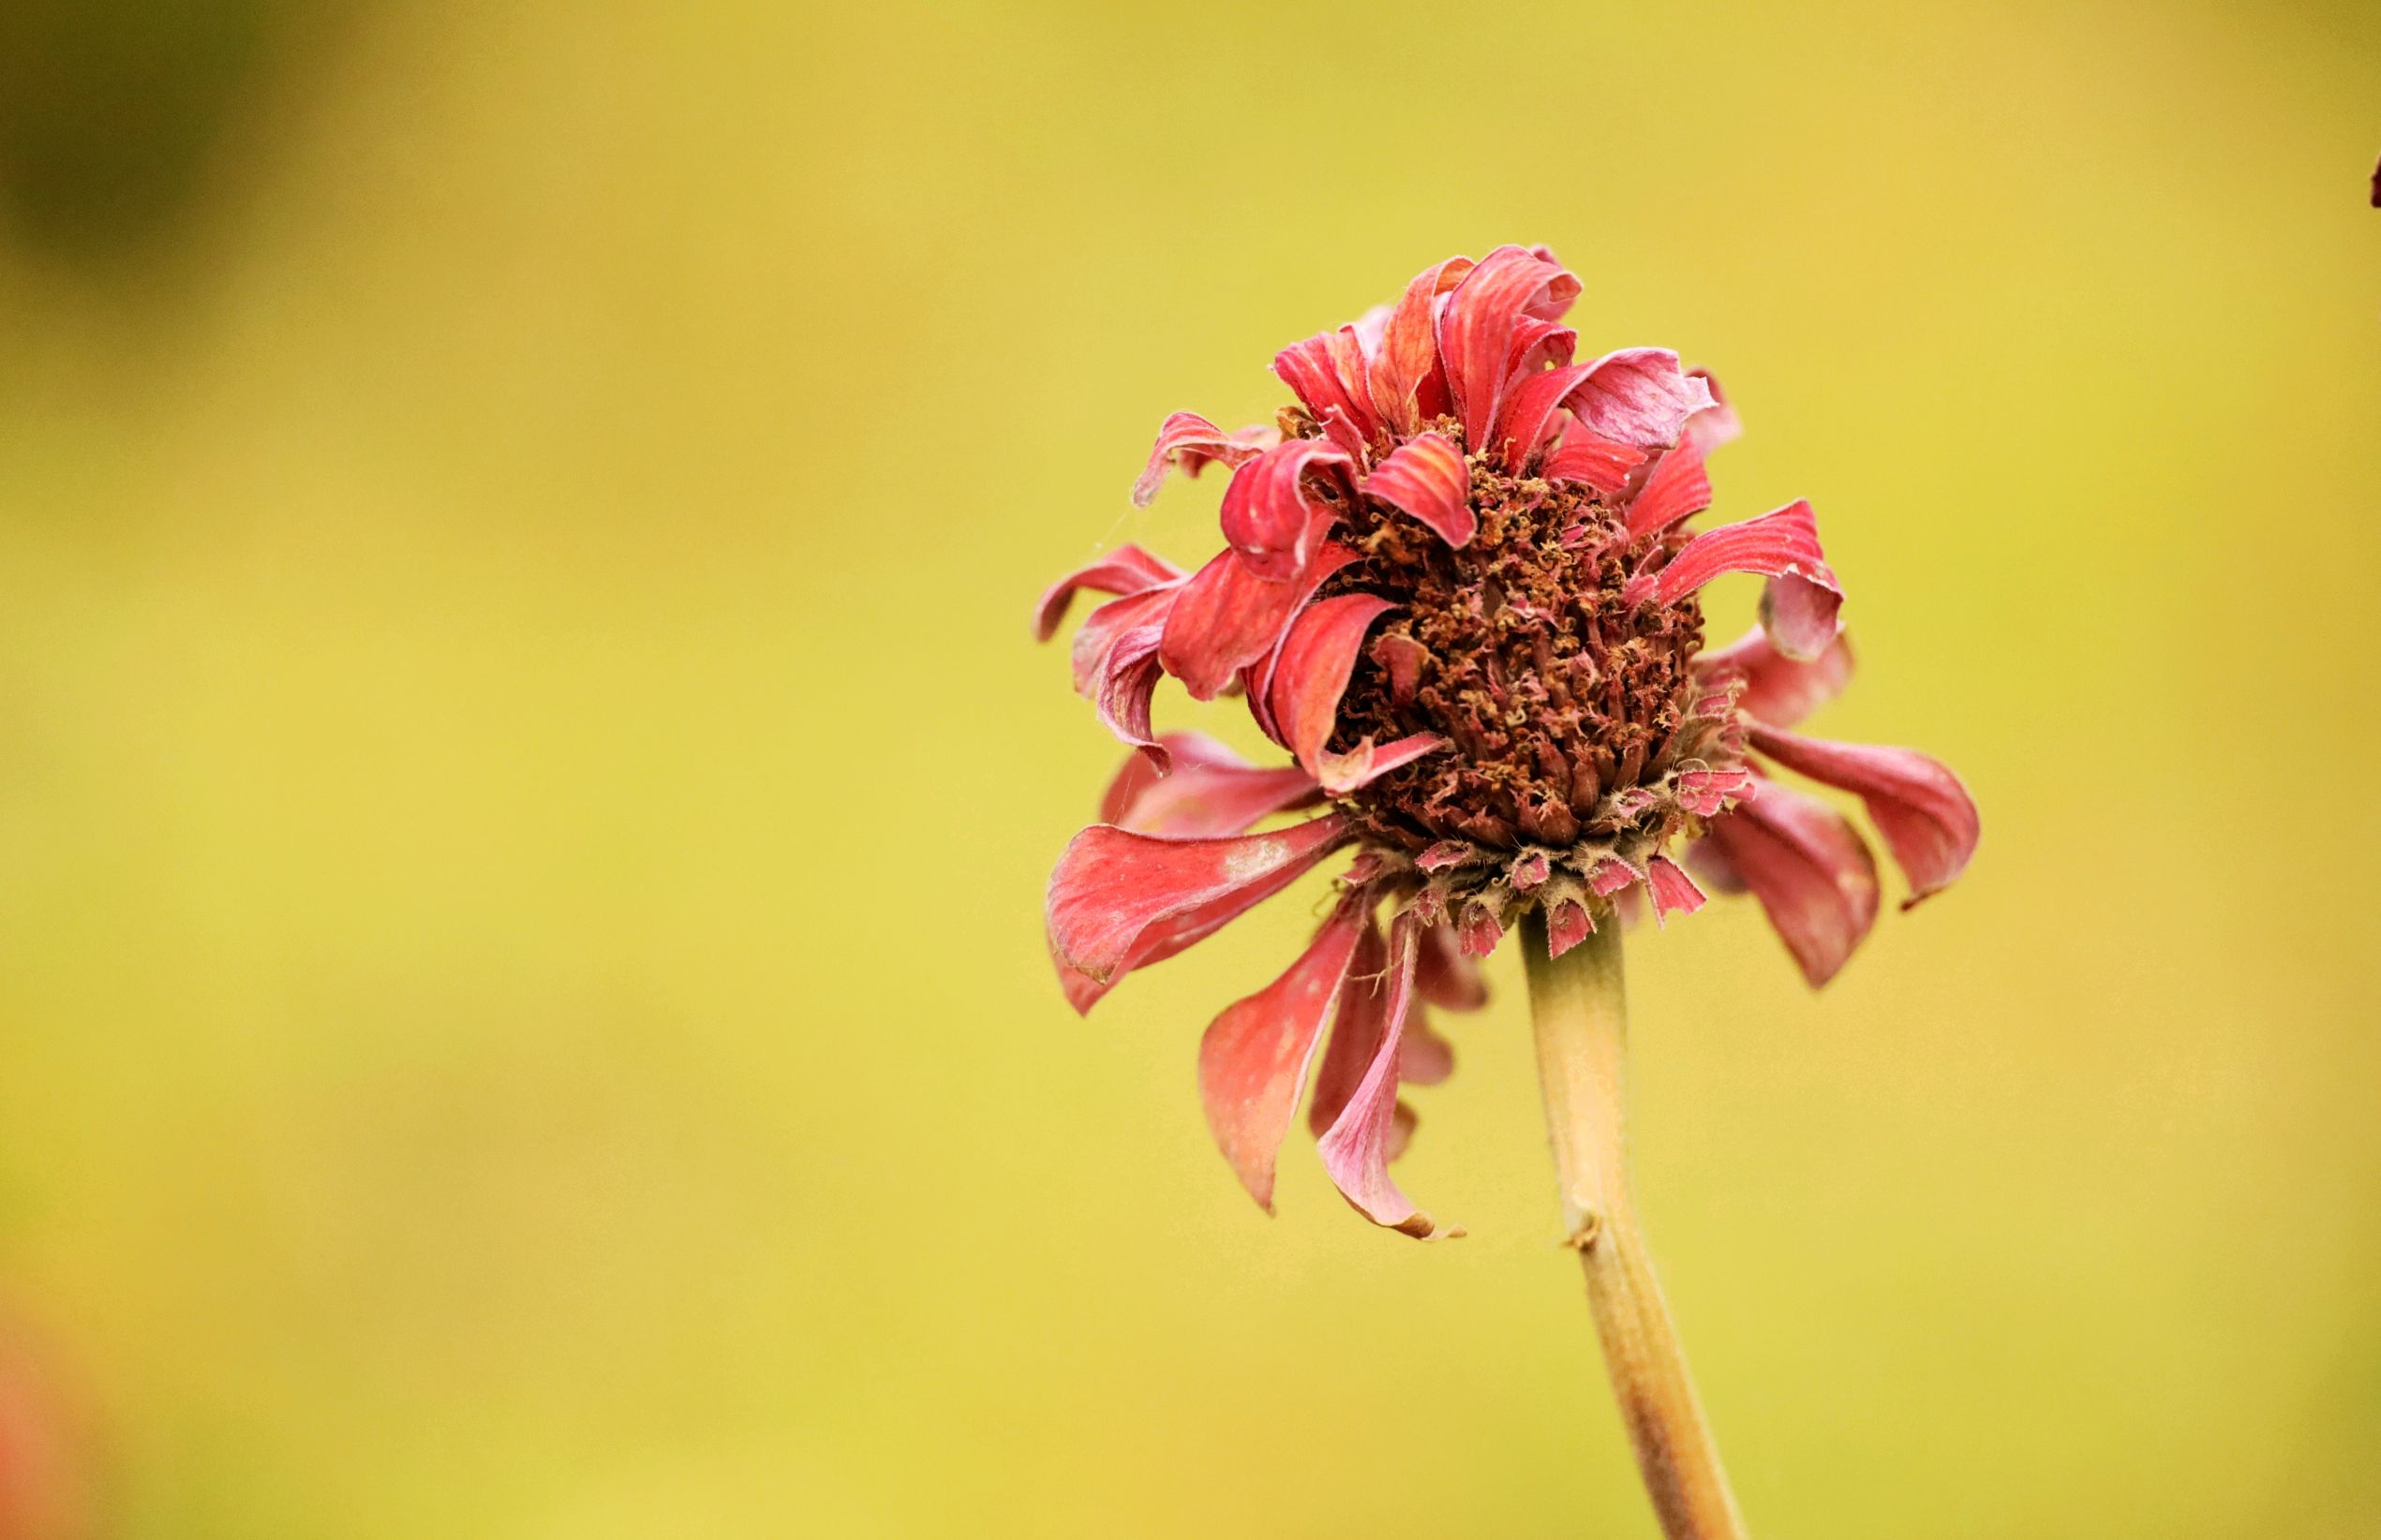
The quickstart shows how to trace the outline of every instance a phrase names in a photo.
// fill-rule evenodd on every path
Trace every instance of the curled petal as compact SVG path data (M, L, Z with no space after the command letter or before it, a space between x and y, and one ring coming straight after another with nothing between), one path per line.
M1418 1000L1410 1009L1399 1059L1399 1074L1402 1084L1428 1087L1443 1084L1453 1074L1455 1055L1452 1044L1432 1028L1422 1003Z
M1545 458L1540 472L1549 480L1583 482L1609 498L1625 488L1632 472L1647 457L1642 449L1604 437L1585 428L1567 411L1557 413L1559 438Z
M1350 431L1353 440L1342 442L1341 448L1360 451L1378 424L1371 398L1367 362L1356 329L1344 327L1311 337L1282 350L1273 360L1273 372L1296 393L1317 423L1329 427L1336 420Z
M1819 658L1840 631L1841 589L1821 551L1811 508L1800 500L1773 512L1702 533L1688 542L1657 572L1642 573L1631 579L1626 594L1634 601L1668 605L1678 601L1725 572L1751 572L1771 577L1761 609L1763 627L1777 649L1790 659L1808 660Z
M1687 811L1702 817L1716 816L1731 802L1754 794L1754 777L1743 767L1727 768L1684 771L1676 776L1674 787L1679 804Z
M1710 823L1706 838L1726 868L1749 886L1812 987L1823 986L1843 965L1876 921L1880 890L1872 856L1849 821L1827 806L1772 783L1764 783L1758 797L1739 804Z
M1332 813L1286 830L1225 838L1167 839L1099 824L1085 829L1069 843L1051 879L1045 913L1051 954L1060 968L1105 988L1124 972L1173 955L1292 882L1348 838L1346 815Z
M1092 613L1079 630L1072 650L1077 689L1094 702L1100 718L1121 740L1142 750L1162 774L1168 753L1152 733L1150 704L1160 672L1157 653L1168 614L1182 589L1168 585L1111 601Z
M1649 860L1647 867L1647 886L1650 891L1658 925L1664 923L1669 912L1692 913L1705 903L1705 896L1686 871L1666 857L1658 855Z
M1666 447L1679 443L1689 417L1714 405L1707 383L1681 370L1675 352L1652 347L1618 349L1600 358L1564 403L1585 427L1604 437L1647 449Z
M1174 838L1213 837L1243 833L1266 816L1317 800L1320 792L1310 776L1295 765L1263 769L1249 764L1219 741L1197 733L1182 732L1162 734L1157 743L1171 755L1171 771L1159 775L1144 753L1127 758L1101 802L1100 821L1132 831Z
M1387 940L1378 922L1368 915L1342 990L1336 1018L1315 1079L1307 1118L1311 1133L1318 1137L1327 1132L1347 1109L1380 1045L1384 1022L1378 1007L1385 998L1384 983L1388 966Z
M1048 642L1055 633L1077 592L1088 591L1116 596L1130 596L1183 579L1186 575L1177 567L1134 544L1126 544L1067 574L1044 592L1036 605L1034 632L1036 641Z
M1466 904L1458 921L1459 944L1465 955L1473 958L1483 958L1493 954L1503 934L1502 923L1495 910L1485 903L1475 900Z
M1346 754L1327 753L1321 755L1323 789L1334 796L1354 791L1405 764L1447 747L1448 740L1436 733L1421 732L1379 745L1368 735Z
M1736 703L1741 709L1772 727L1791 728L1843 691L1853 673L1853 660L1847 638L1840 634L1813 660L1796 660L1783 656L1770 643L1763 629L1757 625L1739 640L1724 648L1699 656L1694 664L1698 676L1710 681L1733 676L1745 684Z
M1349 548L1321 541L1330 515L1317 514L1313 540L1317 542L1315 556L1298 581L1284 583L1259 578L1229 547L1220 553L1183 585L1168 615L1158 656L1166 672L1180 679L1195 700L1212 700L1228 687L1243 669L1272 656L1295 615L1324 580L1357 556Z
M1708 370L1699 367L1686 371L1689 377L1703 381L1712 399L1712 405L1690 415L1686 422L1684 441L1692 444L1706 457L1713 449L1741 437L1742 429L1738 416L1717 380Z
M1701 451L1691 442L1684 442L1662 455L1628 508L1627 529L1632 540L1656 533L1712 506L1713 493Z
M1317 1144L1327 1171L1348 1203L1375 1222L1422 1238L1440 1233L1436 1221L1414 1206L1386 1170L1394 1130L1402 1044L1413 995L1418 924L1411 912L1398 915L1390 931L1384 977L1372 980L1370 990L1350 990L1353 997L1343 1009L1341 1030L1347 1030L1350 1014L1377 1024L1377 1043L1362 1077Z
M1555 434L1558 433L1570 419L1558 405L1594 369L1593 363L1563 366L1525 374L1504 399L1487 448L1500 457L1508 469L1519 473Z
M1292 1119L1313 1053L1340 994L1359 940L1368 925L1371 894L1349 894L1324 923L1306 950L1272 985L1226 1009L1205 1030L1198 1053L1199 1085L1207 1120L1221 1151L1257 1205L1272 1212L1277 1148Z
M1905 910L1950 884L1964 869L1978 844L1981 819L1972 796L1957 777L1942 763L1911 749L1810 738L1755 723L1748 733L1754 748L1804 776L1858 794L1912 888Z
M1438 349L1468 445L1483 445L1496 416L1511 368L1514 334L1525 315L1546 321L1560 316L1579 291L1579 281L1555 262L1525 248L1508 245L1491 252L1451 293L1437 322Z
M1311 467L1349 464L1347 452L1317 439L1297 439L1278 445L1235 471L1221 506L1221 525L1225 538L1257 576L1272 581L1289 581L1306 567L1321 533L1329 527L1330 512L1307 498L1301 480Z
M1437 356L1436 327L1440 297L1456 288L1475 266L1469 258L1456 257L1424 271L1414 278L1386 321L1370 366L1370 394L1376 408L1388 426L1400 436L1411 436L1421 421L1441 414L1448 405L1445 376Z
M1353 593L1311 604L1291 625L1273 667L1267 696L1273 719L1301 763L1331 792L1350 789L1352 776L1367 768L1372 755L1368 739L1365 748L1345 756L1332 754L1325 748L1335 727L1337 709L1370 626L1394 606L1370 593Z
M1157 494L1168 466L1177 466L1193 478L1211 461L1224 464L1228 468L1238 468L1278 440L1278 430L1256 425L1228 434L1197 413L1174 412L1165 421L1145 467L1133 485L1132 497L1135 507L1148 507Z
M1418 944L1417 988L1423 1000L1447 1011L1468 1012L1484 1006L1489 996L1476 961L1463 954L1453 930L1444 924L1424 926Z
M1399 446L1372 471L1361 486L1364 494L1391 505L1423 523L1452 547L1466 546L1477 531L1477 519L1469 506L1470 473L1461 452L1444 436L1427 432Z

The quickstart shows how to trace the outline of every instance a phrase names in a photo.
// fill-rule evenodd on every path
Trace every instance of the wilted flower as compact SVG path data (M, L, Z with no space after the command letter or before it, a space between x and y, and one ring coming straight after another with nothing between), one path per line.
M1704 456L1738 426L1710 378L1662 348L1629 348L1578 364L1565 317L1581 286L1546 250L1508 246L1423 271L1396 304L1283 350L1272 366L1300 400L1272 427L1227 432L1189 412L1168 418L1133 496L1145 506L1169 467L1230 469L1220 518L1227 547L1191 573L1130 544L1062 579L1040 600L1037 634L1052 635L1078 590L1109 594L1074 640L1075 684L1135 753L1057 866L1048 897L1049 941L1070 1001L1086 1011L1128 972L1183 951L1343 849L1357 852L1310 946L1276 982L1218 1015L1200 1046L1202 1096L1217 1141L1250 1192L1270 1208L1276 1151L1329 1024L1311 1114L1326 1168L1349 1203L1377 1222L1422 1236L1437 1229L1387 1174L1412 1126L1399 1087L1443 1077L1452 1055L1422 1020L1420 1000L1463 1010L1484 998L1475 965L1534 906L1558 955L1644 895L1658 921L1702 907L1707 889L1753 894L1813 986L1833 977L1875 921L1880 889L1870 849L1844 816L1773 778L1779 767L1857 794L1919 900L1958 876L1978 838L1975 807L1954 774L1920 753L1803 737L1790 729L1845 685L1853 664L1838 619L1842 599L1806 502L1693 535L1685 522L1712 504ZM1202 701L1238 690L1260 731L1295 763L1258 767L1200 734L1153 733L1151 696L1164 674ZM1698 590L1729 571L1766 577L1759 628L1731 645L1705 653ZM1269 815L1312 807L1315 817L1251 833Z

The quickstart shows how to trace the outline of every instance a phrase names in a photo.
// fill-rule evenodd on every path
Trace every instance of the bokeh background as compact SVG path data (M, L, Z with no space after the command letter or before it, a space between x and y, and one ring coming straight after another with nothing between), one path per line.
M1643 1204L1744 1508L1765 1537L2381 1535L2381 1028L2372 598L2381 531L2381 214L2368 207L2381 40L2369 3L1596 6L588 3L11 0L0 19L0 1536L27 1537L1651 1535L1563 1251L1510 955L1401 1174L1468 1238L1421 1248L1355 1220L1294 1139L1278 1220L1255 1212L1208 1145L1191 1079L1200 1026L1290 955L1308 899L1292 897L1075 1019L1046 975L1039 885L1118 756L1023 620L1041 581L1117 538L1196 558L1213 548L1213 478L1130 513L1124 491L1166 410L1267 418L1274 348L1356 314L1444 255L1542 240L1584 276L1583 349L1662 342L1718 370L1749 425L1716 466L1726 514L1811 496L1846 584L1864 674L1822 731L1929 747L1964 771L1987 810L1984 851L1959 890L1882 928L1835 987L1810 996L1749 904L1632 941Z

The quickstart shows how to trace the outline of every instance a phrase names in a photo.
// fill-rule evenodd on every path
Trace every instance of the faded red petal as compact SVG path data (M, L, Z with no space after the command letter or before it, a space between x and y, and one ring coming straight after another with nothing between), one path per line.
M1099 718L1121 740L1143 750L1161 772L1166 766L1167 752L1152 733L1150 703L1159 677L1157 652L1169 610L1182 589L1169 585L1110 601L1093 612L1077 633L1071 652L1077 689L1094 703Z
M1444 413L1448 405L1445 378L1437 356L1436 332L1439 298L1458 286L1475 266L1468 258L1455 257L1426 270L1413 279L1387 320L1370 368L1370 397L1382 419L1400 437L1411 436L1423 420Z
M1402 1044L1413 993L1418 922L1409 911L1391 923L1385 975L1370 991L1354 990L1341 1019L1357 1013L1378 1022L1378 1044L1362 1079L1317 1144L1328 1174L1349 1203L1374 1222L1422 1238L1439 1232L1436 1221L1419 1209L1388 1175L1387 1164L1394 1131Z
M1483 903L1474 901L1466 905L1457 922L1458 940L1462 952L1469 957L1483 958L1493 954L1503 934L1502 924L1496 912Z
M1307 498L1301 479L1312 466L1350 464L1347 452L1318 440L1296 439L1275 446L1236 471L1223 500L1220 524L1226 539L1257 577L1278 582L1289 581L1304 569L1330 521L1329 511Z
M1380 1044L1385 1024L1379 1007L1386 998L1383 983L1388 966L1387 940L1376 918L1367 917L1343 986L1334 1024L1317 1073L1308 1106L1308 1126L1317 1138L1329 1130L1348 1105Z
M1554 262L1522 247L1508 245L1492 250L1451 293L1437 323L1438 350L1468 445L1485 444L1496 416L1511 368L1514 333L1525 313L1544 321L1558 317L1579 291L1579 281Z
M1251 1196L1269 1212L1272 1212L1276 1152L1292 1118L1313 1053L1339 995L1359 940L1369 922L1371 896L1351 894L1339 904L1299 959L1271 985L1226 1009L1207 1029L1199 1047L1198 1074L1206 1118L1220 1148Z
M1748 735L1754 748L1780 764L1805 776L1859 795L1912 890L1902 908L1910 908L1956 881L1972 856L1980 836L1980 816L1972 796L1955 773L1938 761L1911 749L1808 738L1755 722Z
M1426 1088L1442 1084L1451 1076L1456 1064L1453 1044L1434 1029L1422 1002L1418 1000L1410 1009L1399 1059L1400 1083Z
M1048 642L1055 633L1078 591L1088 591L1126 597L1182 579L1185 574L1171 563L1132 544L1126 544L1067 574L1044 592L1036 605L1034 632L1036 641Z
M1451 926L1442 924L1423 927L1418 945L1417 988L1423 1000L1445 1010L1466 1012L1483 1007L1488 1000L1487 989L1476 961L1463 954Z
M1675 777L1674 788L1681 807L1697 816L1711 817L1721 811L1729 802L1752 794L1754 778L1749 772L1740 767L1682 771Z
M1574 899L1566 898L1555 901L1547 909L1547 925L1550 957L1558 958L1585 940L1595 929L1594 922L1585 905Z
M1359 455L1377 424L1370 394L1368 364L1354 327L1345 327L1311 337L1282 350L1273 360L1273 371L1299 397L1316 422L1330 431L1334 421L1345 426L1346 434L1332 434L1341 448Z
M1710 823L1706 838L1725 864L1752 892L1812 987L1822 986L1838 972L1874 924L1879 905L1879 884L1872 856L1847 819L1823 804L1766 781L1755 798L1738 804Z
M1706 897L1685 870L1665 856L1656 855L1649 860L1647 867L1647 886L1650 891L1658 925L1663 923L1670 912L1692 912L1703 907Z
M1642 449L1600 437L1582 425L1567 411L1558 413L1560 437L1555 449L1546 456L1540 471L1549 480L1580 481L1608 497L1624 489L1632 472L1647 457Z
M1371 625L1394 606L1374 595L1356 592L1310 604L1292 624L1273 665L1267 700L1274 722L1302 764L1332 793L1348 791L1393 765L1385 760L1404 763L1438 746L1435 736L1421 733L1378 748L1369 741L1345 755L1329 752L1326 746L1335 727L1338 705Z
M1709 680L1731 676L1742 679L1746 686L1737 702L1739 707L1772 727L1791 728L1843 691L1853 673L1853 661L1847 637L1839 634L1817 659L1806 661L1789 659L1778 652L1758 625L1734 644L1697 658L1694 666L1699 675Z
M1144 753L1128 757L1100 803L1100 822L1138 832L1175 838L1214 837L1243 833L1265 816L1318 799L1319 792L1311 777L1296 766L1255 768L1220 742L1198 733L1178 732L1160 735L1158 743L1171 757L1171 772L1160 775Z
M1692 442L1684 442L1663 454L1629 505L1626 528L1632 539L1653 534L1710 507L1714 496L1701 452Z
M1212 460L1235 469L1278 440L1278 430L1256 425L1228 434L1197 413L1174 412L1166 419L1144 470L1133 484L1132 498L1135 507L1147 507L1157 495L1168 466L1177 466L1193 478Z
M1425 433L1406 442L1391 452L1363 481L1362 491L1411 515L1438 534L1449 545L1459 548L1469 542L1477 529L1477 519L1469 506L1470 473L1463 455L1450 440L1437 433Z
M1550 437L1570 420L1567 413L1558 416L1559 404L1594 369L1593 363L1563 366L1525 374L1504 399L1488 445L1512 472L1519 473Z
M1332 813L1288 829L1227 838L1167 839L1099 824L1085 829L1070 841L1050 881L1046 914L1051 954L1059 966L1100 985L1111 985L1123 972L1182 950L1293 881L1347 839L1346 815Z
M1685 442L1691 443L1707 458L1713 449L1742 437L1741 422L1717 379L1704 368L1698 367L1686 371L1689 377L1703 381L1709 392L1713 405L1691 415L1685 425Z
M1682 547L1659 571L1632 579L1626 597L1662 605L1673 604L1725 572L1764 573L1772 579L1763 600L1761 619L1777 650L1793 659L1808 660L1819 658L1840 631L1842 591L1822 553L1809 503L1799 500L1770 513L1701 533Z
M1326 578L1357 556L1353 551L1336 544L1321 543L1299 582L1273 582L1257 576L1231 548L1221 552L1183 585L1168 617L1158 656L1166 671L1181 680L1194 699L1212 700L1228 687L1243 669L1268 658L1279 644L1293 616ZM1314 539L1318 542L1331 515L1317 514Z
M1584 426L1603 437L1650 450L1679 443L1689 417L1714 405L1706 381L1681 371L1675 352L1655 347L1618 349L1600 358L1564 403Z

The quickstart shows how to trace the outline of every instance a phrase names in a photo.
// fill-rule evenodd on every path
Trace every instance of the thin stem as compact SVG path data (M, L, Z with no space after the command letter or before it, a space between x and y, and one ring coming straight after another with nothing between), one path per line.
M1559 959L1550 958L1543 916L1532 911L1523 932L1542 1087L1570 1245L1579 1252L1607 1370L1650 1497L1668 1540L1745 1540L1745 1531L1701 1409L1640 1228L1627 1183L1623 1115L1627 1022L1619 925L1608 912L1599 929Z

